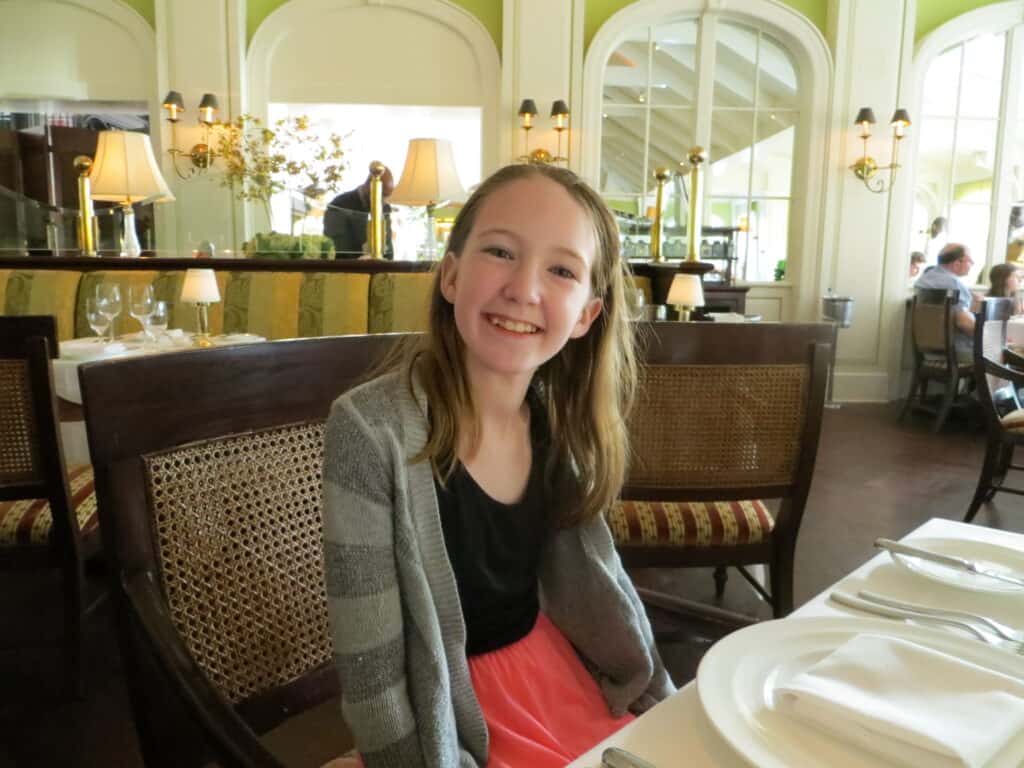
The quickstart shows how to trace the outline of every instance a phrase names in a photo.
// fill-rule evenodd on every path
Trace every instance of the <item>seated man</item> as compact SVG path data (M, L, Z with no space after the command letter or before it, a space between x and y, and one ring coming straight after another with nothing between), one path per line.
M328 205L323 220L323 233L334 241L337 258L354 258L362 255L366 240L368 215L370 208L370 183L373 175L368 175L362 185L334 197ZM385 256L389 258L392 252L389 216L390 206L384 203L383 210L385 217ZM386 199L393 193L394 181L390 168L385 170L381 178L382 184L382 197Z
M941 289L956 291L956 304L954 308L954 320L955 330L954 347L959 362L969 362L973 361L973 337L975 321L972 311L975 301L973 295L961 279L968 274L973 263L969 250L964 244L950 243L943 247L938 256L938 266L925 270L917 280L915 287L921 289Z

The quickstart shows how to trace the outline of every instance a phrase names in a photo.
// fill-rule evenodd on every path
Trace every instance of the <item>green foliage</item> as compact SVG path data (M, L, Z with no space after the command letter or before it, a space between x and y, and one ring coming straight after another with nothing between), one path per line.
M335 255L334 245L330 238L322 235L306 235L296 236L270 232L272 233L258 233L243 244L243 252L247 258L291 259L333 259Z
M337 186L347 166L341 136L331 133L325 140L311 127L309 118L303 115L276 121L271 128L264 126L259 118L248 115L242 115L232 122L219 126L215 152L223 167L221 184L230 187L238 200L262 202L268 213L272 195L287 189L298 191L307 196L314 197Z

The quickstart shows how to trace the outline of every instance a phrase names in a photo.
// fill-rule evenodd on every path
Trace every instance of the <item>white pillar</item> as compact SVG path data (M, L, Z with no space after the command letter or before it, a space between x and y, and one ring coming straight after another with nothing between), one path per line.
M568 135L576 125L575 113L582 105L583 18L584 0L504 0L503 8L502 91L500 114L502 145L507 150L502 162L513 162L524 153L524 132L519 126L518 107L523 99L529 98L535 101L538 111L529 138L529 149L543 148L556 155L558 139L553 120L549 115L553 101L560 99L566 101L572 113ZM562 135L562 154L569 157L569 167L578 168L579 136Z
M889 120L894 110L910 101L906 88L911 76L916 0L832 0L829 9L829 33L835 57L831 154L831 172L840 176L830 187L833 196L827 211L820 288L855 298L853 327L839 331L835 399L886 400L888 396L889 363L902 341L902 303L906 294L906 255L892 252L887 235L894 200L889 191L880 194L869 191L847 168L863 155L863 145L853 121L860 107L872 107L877 120L867 151L881 166L890 163L893 139ZM905 173L896 175L896 186L909 183ZM899 150L908 151L906 141ZM878 174L887 179L887 171Z
M226 122L244 112L245 0L155 0L158 105L169 90L181 91L186 108L174 130L178 149L186 151L203 139L203 131L197 121L199 101L204 93L213 93L219 101L219 119ZM220 186L221 176L216 167L185 180L178 177L171 157L165 150L171 146L171 124L161 115L159 126L153 126L154 142L159 144L161 168L176 197L177 202L156 206L161 236L158 248L173 255L188 256L199 241L210 240L221 255L225 249L237 250L241 243L242 224L239 210L228 189ZM192 162L186 157L178 159L178 168L186 174ZM215 146L216 137L211 131L210 146Z

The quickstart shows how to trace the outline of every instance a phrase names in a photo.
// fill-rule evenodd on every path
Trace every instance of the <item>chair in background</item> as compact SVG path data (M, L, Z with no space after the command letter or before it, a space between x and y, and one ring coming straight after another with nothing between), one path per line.
M986 299L976 317L974 353L977 388L985 419L987 436L986 451L977 487L964 518L965 522L972 522L982 504L990 501L998 491L1024 496L1024 490L1003 486L1009 470L1024 470L1024 466L1014 465L1012 461L1015 447L1024 442L1024 412L1018 398L1017 390L1024 385L1024 372L1010 366L1022 364L1024 360L1006 350L1006 337L1007 325L1013 309L1013 299L1005 298Z
M57 353L56 320L51 316L0 316L0 570L27 569L59 569L62 575L65 661L68 687L77 697L82 695L82 628L86 613L96 604L87 605L84 560L98 553L100 541L91 467L65 468L59 429L58 408L53 386L51 360Z
M911 334L913 349L914 367L911 385L899 419L903 419L912 407L935 414L932 432L940 431L959 394L961 382L965 382L968 389L974 384L973 363L958 361L954 347L956 295L954 291L945 289L917 289L911 305ZM939 406L935 408L927 403L928 384L932 381L940 382L944 387ZM918 403L914 404L914 394L918 393Z
M735 566L772 606L775 617L792 611L795 545L812 477L821 425L833 328L830 324L755 324L659 323L640 325L642 339L646 337L637 402L628 422L633 457L627 482L608 518L621 558L627 567L715 567L718 598L724 589L724 567ZM770 593L742 567L761 563L769 565ZM780 500L775 516L764 501Z
M334 399L368 371L398 335L375 335L303 339L85 364L80 374L123 659L143 755L148 767L203 765L211 755L223 766L319 766L349 750L353 744L340 714L338 683L332 660L322 561L321 472L324 422Z

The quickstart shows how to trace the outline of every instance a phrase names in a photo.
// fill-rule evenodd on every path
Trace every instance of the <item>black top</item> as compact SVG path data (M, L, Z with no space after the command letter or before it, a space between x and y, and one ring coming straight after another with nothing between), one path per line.
M460 462L444 488L435 483L445 543L455 576L467 632L466 653L470 656L495 650L518 641L533 629L539 610L537 579L541 549L549 529L543 467L546 450L539 426L538 408L533 408L531 420L534 447L527 487L521 500L513 504L503 504L493 499L480 487Z

